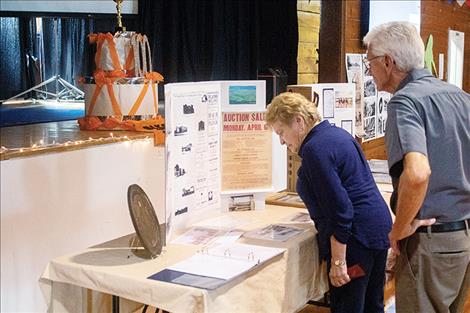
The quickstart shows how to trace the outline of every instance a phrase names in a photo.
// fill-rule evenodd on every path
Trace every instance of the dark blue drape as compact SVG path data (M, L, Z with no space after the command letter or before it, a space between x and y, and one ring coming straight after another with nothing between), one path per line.
M0 19L0 72L0 99L5 99L26 89L32 84L32 78L30 74L27 70L26 60L26 55L32 48L31 36L27 35L32 33L34 23L30 21L23 19L12 17L4 17ZM24 33L27 36L19 36Z

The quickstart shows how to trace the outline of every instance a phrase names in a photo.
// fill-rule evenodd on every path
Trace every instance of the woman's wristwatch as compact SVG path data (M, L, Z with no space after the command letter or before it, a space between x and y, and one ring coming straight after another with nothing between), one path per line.
M346 261L344 260L337 259L333 261L332 264L339 267L346 265Z

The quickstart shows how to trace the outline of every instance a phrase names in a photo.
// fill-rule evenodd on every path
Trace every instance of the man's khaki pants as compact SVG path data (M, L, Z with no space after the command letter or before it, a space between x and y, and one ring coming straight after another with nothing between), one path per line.
M396 295L396 313L463 313L464 306L470 287L470 230L440 233L432 233L428 227L428 233L416 233L411 236L400 241L400 254L397 259L395 271Z

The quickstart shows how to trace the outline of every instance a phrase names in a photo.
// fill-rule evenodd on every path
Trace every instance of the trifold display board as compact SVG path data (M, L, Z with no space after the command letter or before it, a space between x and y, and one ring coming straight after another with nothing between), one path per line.
M323 119L327 119L331 123L338 127L342 128L348 131L351 135L355 136L355 84L339 83L332 83L330 84L320 84L298 85L289 85L287 90L291 92L296 92L305 96L308 100L313 102L316 106Z
M185 229L196 222L222 211L236 211L260 209L264 208L265 192L285 189L286 179L286 153L277 142L273 146L273 133L265 126L265 81L210 81L208 82L176 83L165 85L166 151L167 155L166 196L166 218L168 234L171 238L172 231Z

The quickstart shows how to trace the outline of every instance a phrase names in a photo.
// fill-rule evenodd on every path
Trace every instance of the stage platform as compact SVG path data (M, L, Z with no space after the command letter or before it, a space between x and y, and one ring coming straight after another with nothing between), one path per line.
M0 128L0 160L4 160L17 157L28 157L44 153L70 151L81 149L85 147L146 138L153 138L153 133L124 131L81 131L76 120L69 121L42 123L26 125L6 127Z
M84 116L85 112L84 107L84 101L78 101L34 100L13 100L11 101L5 102L0 105L0 128L4 127L57 121L74 120Z

